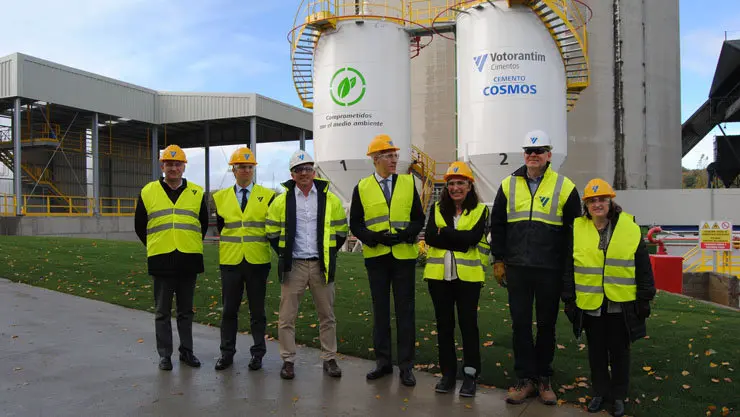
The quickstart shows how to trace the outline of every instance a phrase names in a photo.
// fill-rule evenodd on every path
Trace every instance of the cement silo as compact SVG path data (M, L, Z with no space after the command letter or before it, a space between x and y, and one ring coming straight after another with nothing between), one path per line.
M506 0L479 4L461 11L457 16L458 129L458 158L469 162L479 180L477 188L483 201L492 202L501 181L524 162L522 147L530 131L544 131L553 143L552 168L558 171L567 154L566 123L566 75L559 49L548 29L529 7L521 5L507 6Z
M680 81L678 0L579 0L591 10L581 8L588 18L588 49L590 65L590 84L581 95L573 110L567 113L568 156L560 171L573 179L581 191L587 180L597 176L615 182L618 188L680 188ZM456 43L436 36L434 42L412 60L412 143L441 162L463 157L457 146L458 135L454 128L456 107L446 97L454 97L457 77L454 68ZM443 0L431 0L433 4L443 6L451 2ZM453 141L444 139L452 133Z

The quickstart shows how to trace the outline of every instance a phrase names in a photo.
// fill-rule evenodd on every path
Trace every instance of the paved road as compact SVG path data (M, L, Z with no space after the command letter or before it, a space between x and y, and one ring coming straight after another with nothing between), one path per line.
M547 407L534 400L521 406L510 406L503 401L504 391L480 389L475 399L462 399L455 394L440 395L432 391L437 379L429 373L417 372L417 387L410 388L399 385L397 368L392 377L370 382L363 376L373 365L372 361L344 356L339 362L344 372L343 378L336 380L324 375L317 349L299 348L295 380L285 382L279 378L278 343L269 342L263 370L254 372L247 369L250 337L239 335L235 365L227 371L217 372L213 369L218 352L219 329L196 324L194 328L194 349L204 365L197 370L181 365L173 355L174 371L168 372L158 371L154 341L153 316L149 313L7 281L0 281L0 414L5 417L124 416L272 416L446 416L459 415L482 416L538 416L561 417L587 414L571 406Z

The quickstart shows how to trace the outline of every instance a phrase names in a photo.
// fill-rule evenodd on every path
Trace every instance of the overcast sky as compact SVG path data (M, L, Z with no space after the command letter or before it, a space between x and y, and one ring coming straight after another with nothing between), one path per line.
M231 92L237 93L254 92L297 106L301 106L292 85L289 49L286 37L293 23L299 0L273 0L266 2L237 0L71 0L38 0L31 2L3 2L3 36L0 45L0 56L19 52L157 90L174 91ZM703 0L680 0L682 121L686 120L706 99L726 29L732 32L729 37L740 38L740 2L736 0L714 0L709 8ZM297 142L258 145L258 182L270 187L274 175L277 182L288 178L287 164L290 154L299 147ZM211 154L212 189L231 181L225 171L228 156L234 148L214 149ZM190 150L186 176L199 183L204 184L204 159L202 151ZM712 141L706 139L682 160L684 166L694 169L701 154L712 155ZM740 134L740 128L728 125L727 134ZM306 151L314 151L309 141ZM717 128L707 138L719 133Z

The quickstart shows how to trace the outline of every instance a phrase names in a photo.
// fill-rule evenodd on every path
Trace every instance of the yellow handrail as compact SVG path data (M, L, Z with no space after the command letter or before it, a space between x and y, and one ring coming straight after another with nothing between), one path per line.
M90 197L76 196L34 195L23 195L22 214L26 216L45 217L93 216L96 199ZM98 205L101 216L134 216L138 199L129 197L121 198L103 197L99 199ZM0 194L0 216L14 216L16 212L16 200L13 194Z

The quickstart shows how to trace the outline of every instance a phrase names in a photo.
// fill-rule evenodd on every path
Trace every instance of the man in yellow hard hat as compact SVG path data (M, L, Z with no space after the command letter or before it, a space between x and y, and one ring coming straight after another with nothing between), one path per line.
M250 370L259 370L262 365L262 359L266 352L265 334L266 326L265 303L267 278L271 268L271 258L270 247L266 237L265 226L268 208L275 197L275 191L253 183L255 169L257 162L252 151L247 147L242 147L235 150L231 156L229 164L236 181L236 185L217 191L213 196L217 214L217 226L220 234L219 249L223 309L222 313L220 350L221 354L215 365L215 370L224 370L232 365L235 352L239 310L245 288L249 305L251 330L254 345L250 348L251 358L248 366Z
M160 166L165 177L145 185L141 191L135 213L135 231L147 250L148 273L153 276L153 283L155 303L155 325L157 349L160 356L159 369L172 370L171 356L173 352L171 321L172 298L176 295L177 327L180 340L179 353L180 361L192 367L200 367L200 362L193 352L192 325L194 313L193 302L197 274L204 272L203 251L203 239L208 229L208 213L203 188L182 178L187 160L182 149L176 145L168 145L160 157Z
M416 239L423 226L425 217L419 196L416 190L413 177L407 174L396 174L399 149L387 135L378 135L369 144L367 154L372 158L375 170L373 174L359 181L353 192L350 214L350 230L363 243L363 250L373 303L373 341L377 367L367 374L367 379L373 380L392 373L390 310L390 292L392 287L397 321L397 349L401 383L407 386L414 386L416 381L412 371L415 355L415 267L418 250Z
M281 184L287 191L278 196L269 211L267 221L267 236L279 257L278 272L281 288L279 315L279 341L280 353L283 363L280 375L282 379L293 379L296 353L295 336L295 323L299 306L307 287L311 293L319 321L319 336L324 373L332 377L341 377L342 373L336 361L337 343L334 309L335 289L334 281L338 248L343 245L347 234L347 218L339 198L329 190L329 181L315 177L314 161L309 154L299 149L291 156L289 166L292 179Z
M553 372L551 365L555 350L555 328L559 307L559 299L566 256L564 248L574 220L581 214L580 198L573 182L550 167L552 144L548 135L542 131L532 131L525 136L523 145L525 165L503 180L494 201L491 216L491 252L494 258L494 274L500 285L507 287L513 334L513 345L517 383L509 390L506 401L512 404L521 404L528 397L538 392L542 402L548 405L557 404L557 398L552 388L551 379ZM537 334L535 343L532 333L532 310L534 303L536 311Z

